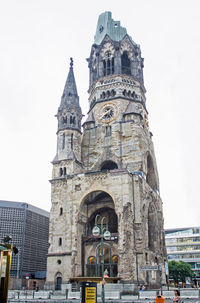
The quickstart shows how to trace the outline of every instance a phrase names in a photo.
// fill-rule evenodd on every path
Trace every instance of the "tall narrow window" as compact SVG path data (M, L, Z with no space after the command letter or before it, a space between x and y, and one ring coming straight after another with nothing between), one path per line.
M66 148L65 147L65 134L63 134L62 137L62 149Z
M66 168L65 166L63 170L64 172L64 177L66 174Z
M105 54L105 59L103 61L103 70L104 76L111 75L109 74L114 74L114 60L113 56L111 59L111 52L109 51L108 50Z
M63 170L64 169L60 168L60 176L64 175L63 174Z
M73 134L71 134L71 149L73 149Z
M106 126L106 137L111 136L111 126Z
M128 57L127 51L126 53L125 51L121 57L122 70L122 74L131 75L131 70L130 59Z
M67 115L63 115L62 120L63 118L63 123L67 123Z
M114 74L114 58L113 56L111 63L111 73Z
M59 246L62 246L62 238L59 238L59 242L58 240L59 243Z
M60 211L60 217L63 213L63 208L61 206Z

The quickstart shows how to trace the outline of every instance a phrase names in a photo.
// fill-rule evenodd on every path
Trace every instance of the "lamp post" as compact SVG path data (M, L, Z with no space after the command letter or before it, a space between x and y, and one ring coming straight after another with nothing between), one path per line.
M160 287L161 297L163 293L162 286L162 266L160 262L159 266L159 270L160 280Z
M104 283L104 260L103 243L103 237L106 240L110 240L111 235L109 231L108 230L108 226L105 232L104 231L103 222L105 218L104 216L101 220L100 228L97 223L97 218L101 216L100 215L96 215L95 220L95 225L93 229L92 230L92 234L97 237L98 236L100 235L101 237L101 245L100 243L101 251L101 267L102 285L102 291L101 293L102 303L106 302L105 301Z

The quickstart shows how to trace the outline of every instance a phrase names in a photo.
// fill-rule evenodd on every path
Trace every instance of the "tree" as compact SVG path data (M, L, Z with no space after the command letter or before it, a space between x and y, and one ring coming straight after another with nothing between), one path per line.
M168 264L169 268L169 278L174 280L177 284L179 281L184 282L186 277L191 277L191 279L194 275L194 274L191 268L190 264L187 263L182 261L176 261L172 260L171 262L170 260Z

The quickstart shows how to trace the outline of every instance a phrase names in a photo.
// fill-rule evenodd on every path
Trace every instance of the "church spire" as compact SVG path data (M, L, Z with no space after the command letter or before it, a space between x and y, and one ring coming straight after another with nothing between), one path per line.
M73 58L70 58L70 67L66 83L65 84L64 90L63 93L61 100L61 104L67 104L73 102L78 103L76 102L80 100L79 99L77 91L75 79L73 69ZM69 98L72 97L74 98Z
M70 58L70 66L69 71L62 96L60 106L58 109L57 117L58 119L58 131L66 129L75 129L79 131L80 133L81 129L81 122L82 114L81 109L79 103L79 98L76 85L73 68L73 60L74 59Z

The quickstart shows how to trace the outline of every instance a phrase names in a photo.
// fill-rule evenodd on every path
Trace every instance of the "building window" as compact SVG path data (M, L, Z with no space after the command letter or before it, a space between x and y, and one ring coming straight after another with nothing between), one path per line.
M113 56L111 59L111 52L109 51L108 50L105 54L105 59L103 61L103 70L104 76L111 75L109 74L114 74L114 60Z
M62 149L66 148L65 147L65 134L63 134L62 137Z
M61 245L62 247L62 237L61 239L60 237L58 242L60 243L58 243L60 247Z
M106 137L111 136L111 126L106 126Z
M66 168L65 166L63 172L64 170L64 177L66 174Z
M75 116L70 116L70 124L74 124L75 126L76 120Z
M122 74L131 75L131 70L130 59L128 57L127 51L126 53L125 51L121 57L122 70Z
M63 208L61 206L60 211L60 215L64 214L63 213Z
M116 94L116 91L115 90L111 90L111 95L113 98Z
M103 99L105 99L106 94L104 93L106 92L102 92L101 97Z
M71 135L71 149L73 149L73 132Z
M63 115L62 119L63 123L67 124L67 114L65 115Z
M60 168L60 176L64 175L63 174L63 170L64 169Z
M57 259L57 264L60 265L62 263L60 259L58 261Z
M87 270L87 276L93 277L91 276L94 276L95 278L96 274L96 258L94 256L90 256L88 259Z

